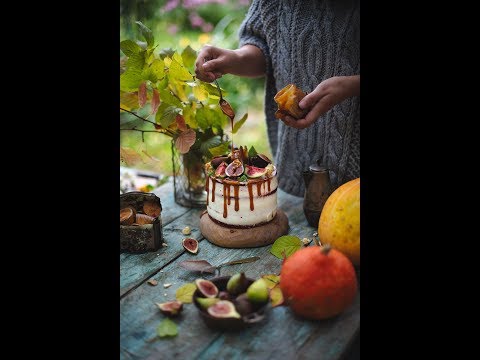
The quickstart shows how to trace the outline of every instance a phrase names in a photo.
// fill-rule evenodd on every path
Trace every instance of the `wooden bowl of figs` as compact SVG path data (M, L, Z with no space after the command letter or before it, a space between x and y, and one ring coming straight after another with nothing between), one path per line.
M257 280L246 277L244 273L239 273L234 275L217 277L210 280L198 279L195 282L197 289L193 295L193 302L199 311L200 316L208 327L217 330L224 330L231 331L244 329L263 320L269 307L269 293L265 283L261 278Z

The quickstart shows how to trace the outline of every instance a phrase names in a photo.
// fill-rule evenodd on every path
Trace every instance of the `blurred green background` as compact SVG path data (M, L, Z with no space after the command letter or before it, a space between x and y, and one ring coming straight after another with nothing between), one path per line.
M205 43L224 48L233 49L238 48L238 30L250 4L250 0L120 0L120 41L128 39L136 40L142 38L135 21L139 20L150 28L154 35L157 47L155 54L165 47L180 51L189 45L198 52ZM233 107L237 115L236 120L241 118L244 113L248 112L248 120L234 137L234 145L241 145L254 146L258 152L263 153L271 158L271 151L268 144L265 120L263 109L264 95L264 78L251 79L237 77L232 75L224 75L219 81L222 88L226 89L227 93L226 99ZM161 161L150 163L141 163L134 165L136 169L152 171L159 174L172 175L171 150L171 138L162 134L152 133L145 133L143 144L140 133L132 131L121 131L120 136L121 146L132 147L139 152L143 149ZM122 112L120 116L132 116Z

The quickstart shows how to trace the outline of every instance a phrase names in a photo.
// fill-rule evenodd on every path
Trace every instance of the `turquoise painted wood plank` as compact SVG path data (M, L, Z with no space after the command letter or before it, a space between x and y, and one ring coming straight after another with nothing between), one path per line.
M293 354L301 350L309 340L311 333L318 332L322 334L324 344L337 344L336 350L321 349L333 360L342 349L342 339L353 337L359 326L359 319L341 316L334 320L320 323L298 319L285 307L271 309L267 321L243 332L234 334L221 334L206 327L198 316L193 304L186 304L183 316L177 321L180 326L180 333L176 338L147 342L150 338L155 336L155 329L163 318L154 305L154 302L162 302L174 299L176 289L187 282L192 282L200 276L195 273L185 271L177 265L179 261L183 261L186 256L181 256L178 260L166 266L163 273L156 274L153 278L159 282L159 286L164 283L173 283L172 288L164 289L143 284L121 300L121 347L141 358L147 356L166 358L174 358L188 353L191 358L203 358L207 359L221 348L226 348L219 358L236 357L241 358L250 348L257 349L264 355L263 347L275 349L278 341L287 344L281 353L289 351ZM281 261L269 253L269 247L250 249L228 249L220 248L206 241L203 244L210 256L206 258L210 263L215 264L239 258L258 255L262 259L250 264L241 264L223 268L222 275L230 275L243 270L247 276L255 278L263 274L280 272ZM337 322L349 322L343 327L338 327ZM335 333L335 329L340 329L342 334ZM202 278L212 278L211 274ZM261 337L258 341L252 339ZM329 351L334 353L329 355Z
M155 329L164 317L158 310L155 303L174 299L176 289L186 283L191 282L200 276L198 273L189 272L178 266L179 262L188 259L205 259L215 265L223 262L251 256L260 256L261 260L253 263L230 266L221 269L221 275L230 275L243 271L250 277L255 278L263 274L280 272L281 261L269 253L270 246L260 248L238 249L229 249L221 248L205 240L200 243L200 253L196 256L183 252L177 259L178 252L169 253L174 261L170 263L155 262L156 259L143 259L138 255L133 255L122 261L122 266L129 260L135 260L127 266L135 273L136 261L143 265L143 270L134 282L138 287L121 299L121 359L143 358L162 359L183 358L187 353L189 358L246 358L276 358L280 354L301 354L301 358L319 358L318 354L323 354L328 359L336 359L346 347L359 328L359 295L354 306L335 319L318 323L298 319L285 307L271 309L265 322L239 333L229 334L211 330L204 325L193 304L185 304L182 316L174 321L179 325L179 335L174 338L155 340ZM302 207L303 199L289 195L279 191L279 205L288 215L290 226L289 233L301 237L310 237L316 229L308 225L304 217ZM157 272L153 277L160 284L154 287L145 283L149 271L158 271L161 267L161 272ZM162 288L164 283L172 283L171 287L167 289ZM267 350L276 349L281 341L281 352ZM177 225L172 223L172 234ZM210 278L214 275L205 275L204 278Z
M164 243L168 245L159 249L159 251L140 254L129 254L129 256L121 257L120 264L120 296L122 296L127 292L145 280L164 266L185 252L185 251L180 241L187 236L182 234L182 229L188 225L191 229L191 234L188 236L201 241L202 237L199 229L200 219L200 215L203 210L197 209L190 209L189 211L163 228ZM189 256L201 256L202 252L202 247L199 243L199 254Z

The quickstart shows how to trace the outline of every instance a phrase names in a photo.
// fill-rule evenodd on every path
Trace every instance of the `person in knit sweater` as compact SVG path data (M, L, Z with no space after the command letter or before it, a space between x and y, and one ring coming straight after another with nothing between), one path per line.
M360 176L360 95L359 0L279 0L275 1L253 0L239 31L239 48L234 50L224 49L209 45L202 48L198 55L195 66L196 75L200 80L211 82L225 74L231 74L247 77L265 76L265 110L269 143L278 169L279 187L286 192L298 196L304 196L305 187L302 174L311 164L318 163L328 168L331 182L334 188L350 180ZM278 107L273 98L277 92L288 84L294 84L308 94L300 103L300 107L308 110L305 118L296 120L290 117L278 121L274 114Z

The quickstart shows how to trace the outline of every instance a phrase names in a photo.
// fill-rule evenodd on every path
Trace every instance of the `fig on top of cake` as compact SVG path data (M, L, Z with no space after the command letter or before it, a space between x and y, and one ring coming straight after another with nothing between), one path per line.
M205 169L208 176L218 179L227 179L240 182L247 182L251 179L266 179L275 176L276 172L276 168L268 157L257 152L253 146L247 152L247 147L240 146L240 148L236 148L227 155L220 156L216 156L209 162L205 163Z

